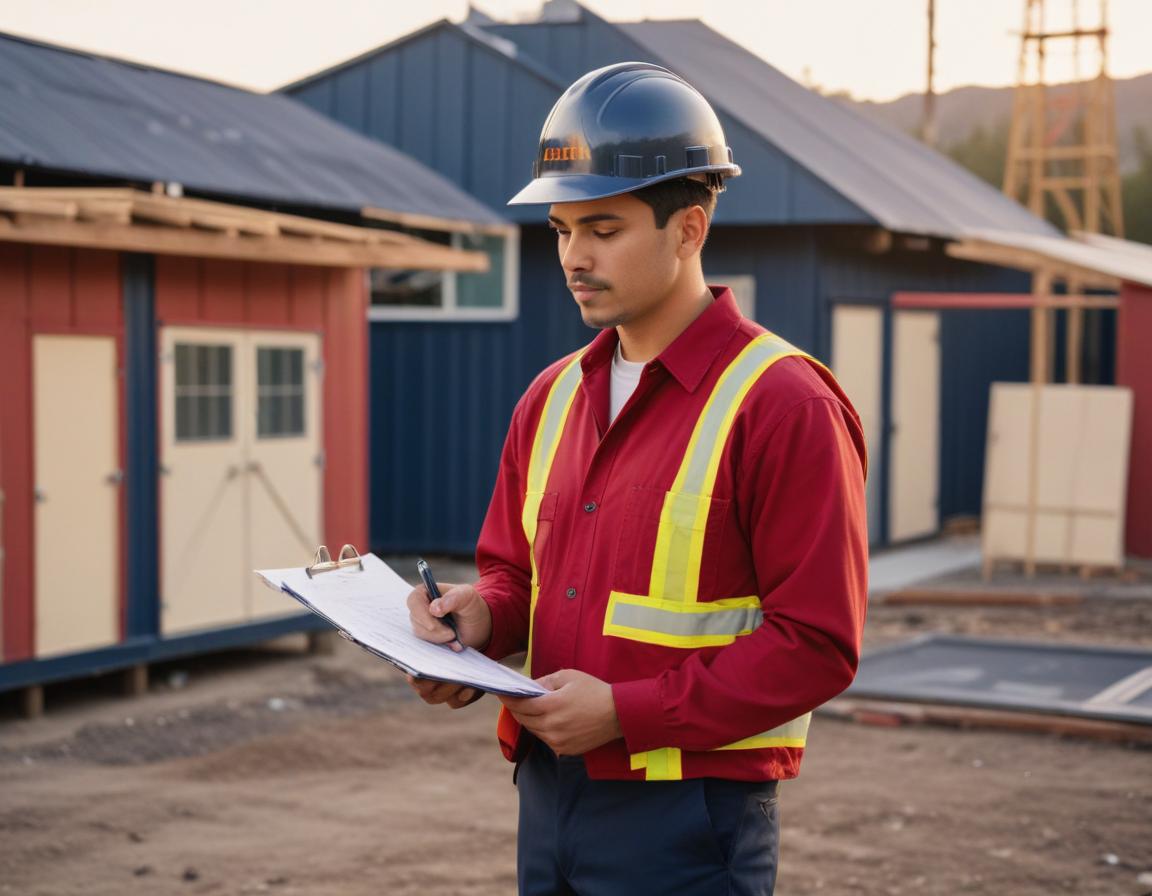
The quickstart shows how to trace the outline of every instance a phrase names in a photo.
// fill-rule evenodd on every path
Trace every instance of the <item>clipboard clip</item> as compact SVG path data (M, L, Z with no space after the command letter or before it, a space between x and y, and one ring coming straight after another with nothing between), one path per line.
M305 568L307 576L311 579L316 574L354 566L359 570L363 570L362 558L356 548L350 544L345 544L342 548L337 559L333 560L327 546L321 545L317 548L314 558L313 563Z

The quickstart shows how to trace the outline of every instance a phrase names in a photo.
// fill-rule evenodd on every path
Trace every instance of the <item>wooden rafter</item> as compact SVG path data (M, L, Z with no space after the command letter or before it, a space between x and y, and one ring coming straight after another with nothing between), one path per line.
M0 187L0 240L170 254L332 266L411 268L463 271L486 271L486 254L458 249L394 231L347 225L199 199L169 196L122 188Z

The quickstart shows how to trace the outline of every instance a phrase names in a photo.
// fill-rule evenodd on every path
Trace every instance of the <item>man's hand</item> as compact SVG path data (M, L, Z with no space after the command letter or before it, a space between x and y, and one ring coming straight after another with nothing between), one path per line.
M492 628L491 613L485 601L472 586L464 584L455 585L444 583L441 587L441 598L429 604L429 595L423 584L414 589L407 598L407 604L414 633L421 639L440 644L448 644L455 650L461 650L452 631L440 618L452 612L463 645L481 649L490 641ZM460 708L479 699L484 693L468 686L406 676L408 683L425 702L431 704L445 703L452 708Z
M479 649L486 646L491 638L492 628L491 614L487 604L473 586L464 584L451 585L446 583L441 585L441 598L430 603L428 591L422 583L409 594L407 601L413 632L420 638L434 643L448 644L456 651L463 649L455 641L455 635L441 617L451 613L458 629L461 643Z
M539 679L539 683L551 689L550 693L537 697L521 698L498 696L502 703L524 727L541 739L558 755L579 755L622 736L612 695L611 685L586 673L566 668Z
M444 703L455 710L482 698L484 692L471 687L428 679L417 678L407 674L406 679L408 683L423 701L431 705Z

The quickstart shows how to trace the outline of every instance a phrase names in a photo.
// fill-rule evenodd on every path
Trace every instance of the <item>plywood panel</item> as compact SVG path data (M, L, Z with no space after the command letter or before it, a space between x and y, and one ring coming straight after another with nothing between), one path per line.
M892 433L890 451L889 538L896 541L929 535L938 530L940 360L939 337L939 315L935 313L899 311L893 316Z
M1064 564L1120 566L1123 562L1123 532L1132 410L1132 393L1123 387L1063 385L996 384L992 392L986 474L983 546L986 560L1012 559ZM1033 414L1036 422L1036 446L1031 445ZM1034 482L1035 502L1030 504L1030 489Z
M118 400L115 340L111 337L81 336L36 336L33 340L36 509L35 513L36 655L40 657L115 644L119 635L119 480L117 476L118 438ZM77 450L77 437L83 440L83 450Z
M878 541L881 535L880 514L882 497L880 468L882 436L883 310L877 307L838 305L833 310L832 370L859 414L873 466L866 484L866 502L871 541Z

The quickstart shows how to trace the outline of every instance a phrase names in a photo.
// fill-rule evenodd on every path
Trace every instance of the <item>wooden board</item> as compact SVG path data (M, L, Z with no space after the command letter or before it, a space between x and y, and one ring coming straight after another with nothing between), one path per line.
M1131 425L1132 395L1124 387L995 383L992 388L985 477L983 543L986 564L1001 559L1093 566L1123 566L1123 530ZM1036 444L1031 443L1031 421L1037 395Z

